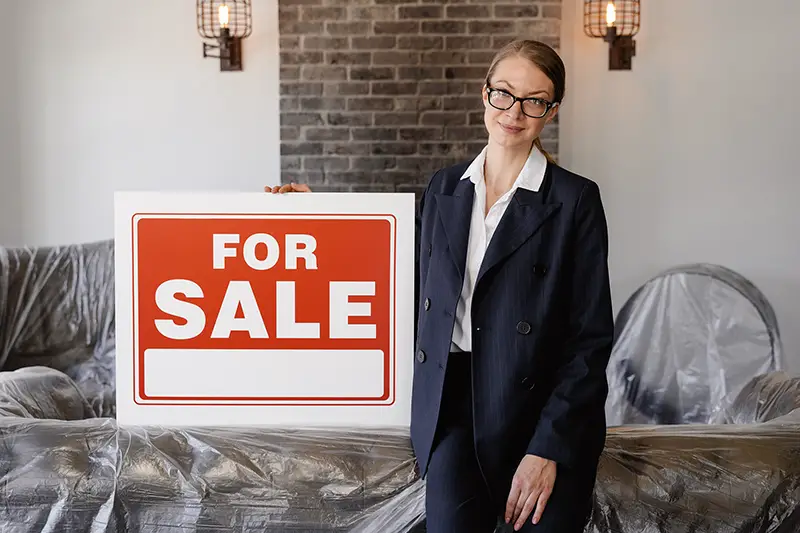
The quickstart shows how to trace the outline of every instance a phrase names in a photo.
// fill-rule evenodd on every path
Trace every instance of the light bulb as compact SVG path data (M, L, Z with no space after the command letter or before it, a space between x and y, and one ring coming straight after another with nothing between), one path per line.
M614 26L616 21L616 9L613 1L609 1L607 5L606 12L606 16L607 26L610 27Z
M229 10L227 4L222 4L219 8L219 21L221 28L228 28L229 22Z

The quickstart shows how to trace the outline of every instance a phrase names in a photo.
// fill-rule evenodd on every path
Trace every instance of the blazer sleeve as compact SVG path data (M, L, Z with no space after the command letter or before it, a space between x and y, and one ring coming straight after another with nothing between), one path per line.
M580 452L598 440L598 416L598 409L604 409L608 391L606 372L613 342L613 315L608 267L608 238L607 223L598 186L590 181L582 190L575 211L574 236L569 244L571 259L567 337L564 344L563 361L556 372L555 387L546 402L527 452L572 467L582 459Z

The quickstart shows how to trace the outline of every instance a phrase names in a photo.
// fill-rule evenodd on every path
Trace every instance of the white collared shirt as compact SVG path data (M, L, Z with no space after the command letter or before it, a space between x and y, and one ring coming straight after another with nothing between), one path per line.
M538 191L543 181L547 163L546 156L534 145L527 160L511 188L496 201L484 218L486 202L486 189L484 170L487 148L485 147L463 174L461 179L470 179L475 186L470 226L464 281L456 310L455 322L452 335L451 351L472 351L471 303L476 281L485 253L498 225L517 189L521 187L533 191Z

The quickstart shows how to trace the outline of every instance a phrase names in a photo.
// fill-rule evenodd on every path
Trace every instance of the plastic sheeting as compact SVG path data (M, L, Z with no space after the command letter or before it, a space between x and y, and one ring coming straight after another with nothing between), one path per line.
M12 412L3 407L0 423L0 531L17 533L52 532L252 533L333 531L394 533L424 531L424 482L417 478L407 435L400 434L299 430L199 428L194 429L118 427L113 419L58 421L56 415L76 419L86 407L70 380L56 370L33 368L6 373L0 389L0 405L17 404ZM800 531L800 418L787 407L797 402L798 380L779 373L758 377L731 408L730 416L767 422L741 426L715 425L638 426L611 428L599 467L594 509L586 533L777 533ZM48 414L52 420L34 419Z
M643 425L611 428L599 468L594 511L587 531L593 533L789 533L800 532L800 416L795 412L765 423L739 426L690 424L669 426ZM763 405L771 404L776 407L789 403L779 393ZM759 401L754 395L740 398L742 405ZM777 389L788 390L777 377ZM764 376L769 382L773 376Z
M6 370L41 365L61 370L71 377L82 391L98 416L113 416L115 405L115 371L113 338L114 330L114 241L101 241L80 245L34 248L0 248L0 368Z
M797 415L794 411L800 407L800 378L792 376L785 372L774 372L754 379L746 385L738 396L724 404L713 422L719 424L758 424L777 419L785 419L790 420Z
M113 401L113 244L97 244L38 250L0 250L0 357L5 363L0 382L0 529L4 533L75 532L98 533L231 533L310 532L401 533L424 531L424 482L418 478L407 434L302 429L121 427L108 414ZM725 375L741 376L742 385L715 409L718 425L652 425L610 428L598 474L594 508L586 533L781 533L800 530L800 420L795 409L800 403L800 380L779 372L749 378L772 366L767 360L779 358L779 340L767 306L756 297L740 298L718 283L721 269L706 286L685 272L664 278L640 292L627 309L615 355L617 361L651 362L629 356L638 350L622 351L621 347L648 348L648 338L661 346L696 346L695 333L713 324L721 331L706 335L712 353L741 353L728 347L749 347L754 361L750 377L725 367ZM683 312L697 304L694 314L706 317L694 326ZM695 384L714 367L707 364L705 373L693 369ZM646 382L658 393L660 380ZM709 305L700 295L713 295Z
M13 405L11 409L3 408L0 424L0 529L3 533L110 532L160 532L257 533L339 531L405 533L424 518L424 484L415 474L414 461L407 435L383 432L379 435L356 431L288 430L249 428L203 428L191 429L119 427L113 419L94 418L78 421L82 413L92 413L71 380L56 370L41 368L28 368L0 374L0 406ZM57 421L60 416L74 421Z
M193 429L118 427L114 416L114 242L102 242L60 247L0 249L0 366L0 481L0 532L16 532L245 532L380 531L388 533L407 532L423 518L424 483L417 478L409 437L401 434L303 429Z
M710 423L719 416L719 407L732 400L753 377L782 368L782 352L777 320L770 304L759 290L741 275L721 266L698 264L670 269L648 281L624 304L615 324L615 342L608 368L610 391L606 409L608 425L651 423L662 424Z

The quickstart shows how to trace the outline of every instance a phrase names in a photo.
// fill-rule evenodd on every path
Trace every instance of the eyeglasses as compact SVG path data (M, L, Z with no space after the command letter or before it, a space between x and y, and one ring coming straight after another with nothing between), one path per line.
M488 87L488 100L490 105L499 110L508 110L519 100L523 114L531 118L543 118L557 103L553 102L549 102L543 99L534 97L526 98L519 98L504 90Z

